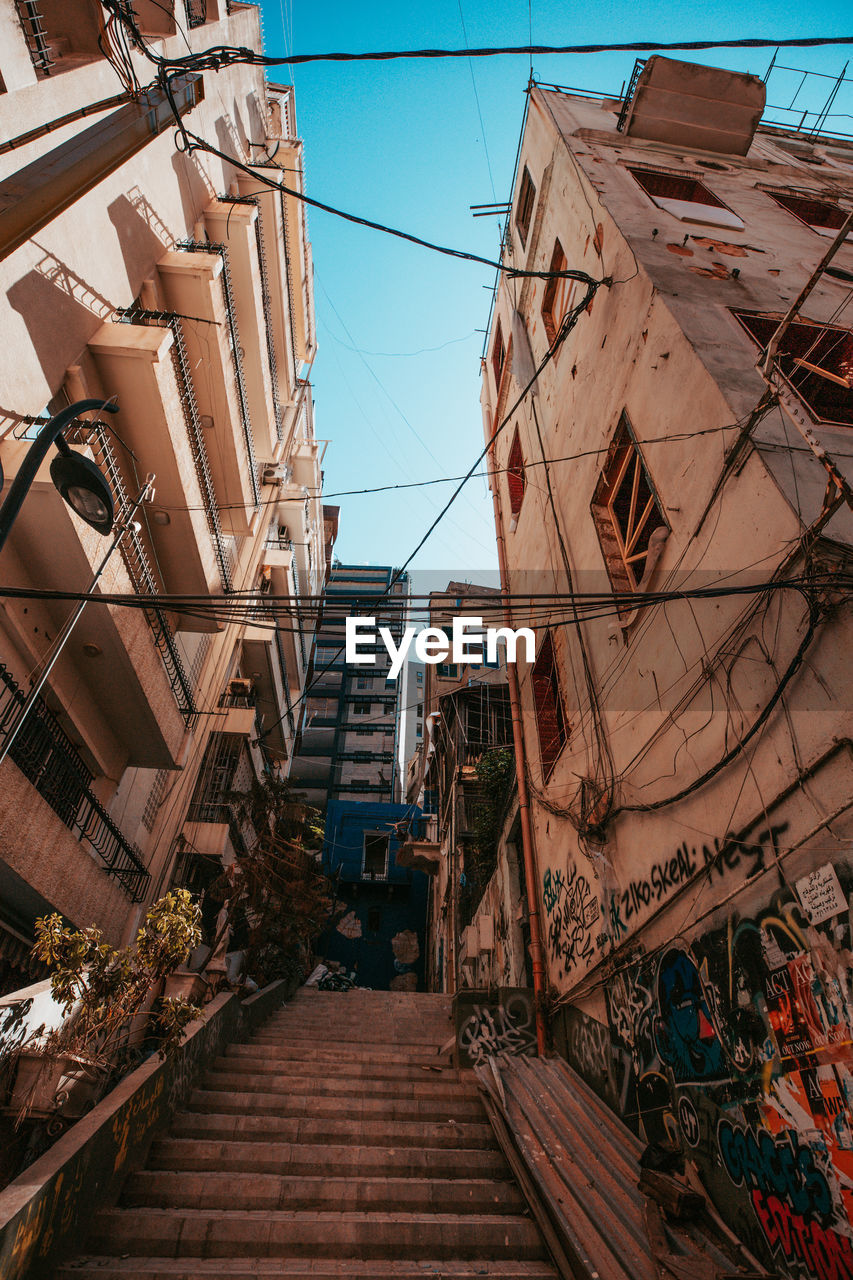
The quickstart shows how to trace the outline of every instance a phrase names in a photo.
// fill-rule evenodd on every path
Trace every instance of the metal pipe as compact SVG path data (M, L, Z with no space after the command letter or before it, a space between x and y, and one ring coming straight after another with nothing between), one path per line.
M543 1009L546 981L539 898L539 886L526 775L526 756L518 679L515 664L507 661L507 671L512 722L526 895L531 938L530 945L533 979L537 1049L541 1057L546 1049L546 1029ZM509 596L508 569L500 499L495 466L493 439L489 444L487 458L490 488L492 492L502 600L506 625L512 629L513 619ZM483 405L484 428L488 440L491 433L491 414L486 377L485 361L480 361L484 392Z

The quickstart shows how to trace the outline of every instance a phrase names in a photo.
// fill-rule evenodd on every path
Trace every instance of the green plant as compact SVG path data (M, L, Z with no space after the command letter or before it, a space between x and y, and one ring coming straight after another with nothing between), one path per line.
M497 865L497 851L507 800L515 777L513 749L501 747L486 751L474 766L478 782L478 792L474 820L472 825L473 837L465 856L465 873L466 881L460 902L460 917L470 919Z
M68 1051L105 1064L113 1064L126 1041L130 1021L140 1013L154 986L184 961L188 952L200 942L200 910L187 890L177 889L165 895L149 909L132 947L116 948L105 942L99 928L69 929L57 913L37 921L33 955L51 967L51 990L64 1015L63 1025L43 1042L45 1051ZM150 1015L150 1026L163 1057L178 1043L183 1028L202 1011L181 998L157 1001Z

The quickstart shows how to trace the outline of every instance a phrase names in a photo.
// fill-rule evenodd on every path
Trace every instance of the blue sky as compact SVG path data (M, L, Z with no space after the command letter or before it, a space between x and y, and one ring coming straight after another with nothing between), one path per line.
M325 459L325 488L330 492L466 472L482 445L478 368L494 276L490 268L452 260L312 210L308 220L314 255L319 351L313 367L317 435L331 440ZM270 70L270 79L295 83L298 127L305 144L307 191L317 199L437 242L497 258L500 228L495 218L473 218L468 206L509 198L529 70L525 56L489 59L312 65ZM718 0L673 9L661 3L574 5L540 0L434 0L431 4L318 0L261 0L267 51L272 54L517 44L540 43L844 35L853 12L848 4L814 0L807 6L755 0L747 8ZM338 555L344 561L400 564L417 543L452 487L336 499L342 507ZM476 581L496 565L491 503L484 480L474 478L414 563L423 570ZM632 72L634 54L535 57L534 75L545 82L616 94ZM783 49L778 63L838 76L849 52L841 46L817 50ZM685 57L764 75L773 51L714 50ZM768 85L768 104L787 107L801 80L794 72L774 71ZM853 134L853 85L843 85L828 127ZM832 87L831 80L809 77L796 98L796 107L820 109ZM776 119L798 123L799 115L776 113Z

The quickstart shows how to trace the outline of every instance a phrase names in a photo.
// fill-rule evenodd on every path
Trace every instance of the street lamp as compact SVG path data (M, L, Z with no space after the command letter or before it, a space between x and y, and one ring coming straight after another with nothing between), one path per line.
M66 427L81 414L94 410L117 413L117 405L96 399L88 399L74 403L53 417L40 429L10 487L8 495L0 508L0 551L4 545L22 503L49 449L55 444L59 455L51 461L50 470L52 481L66 503L85 521L102 534L108 534L113 527L114 513L112 496L106 480L94 462L70 449L61 435Z

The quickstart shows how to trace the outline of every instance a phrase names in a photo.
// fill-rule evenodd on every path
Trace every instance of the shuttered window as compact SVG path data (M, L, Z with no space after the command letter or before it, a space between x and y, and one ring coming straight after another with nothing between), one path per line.
M507 466L507 478L510 500L510 509L513 516L518 516L522 505L526 484L524 461L517 427L516 426Z
M768 191L767 193L781 206L786 209L801 221L819 233L835 233L841 228L847 215L836 203L807 196L798 196L782 192Z
M536 194L536 190L527 167L525 165L521 181L515 219L519 235L523 246L526 245Z
M557 759L569 736L556 665L551 632L547 631L543 639L532 672L533 693L543 778L547 781L553 771Z
M571 307L577 286L577 281L564 277L556 277L552 275L546 285L542 306L542 315L545 329L549 344L553 343L560 329L563 319ZM565 271L568 266L566 256L559 240L556 239L549 268L550 273Z

